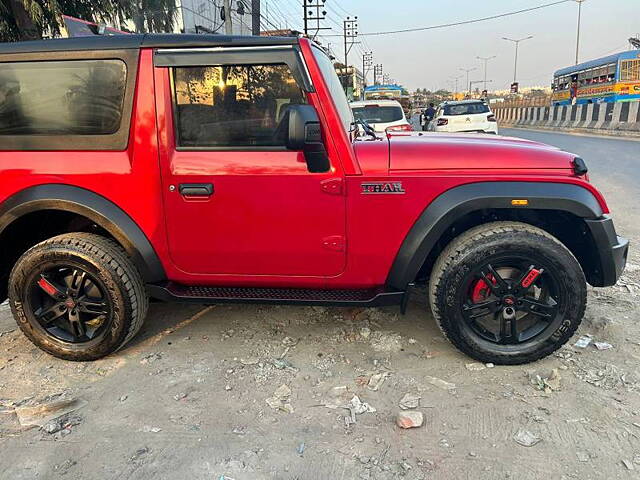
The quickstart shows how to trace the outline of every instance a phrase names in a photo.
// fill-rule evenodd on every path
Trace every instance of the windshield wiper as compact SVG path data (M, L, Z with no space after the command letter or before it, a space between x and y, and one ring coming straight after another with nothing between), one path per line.
M371 127L366 120L359 118L360 119L356 119L354 123L358 124L362 126L365 133L366 134L376 139L378 138L373 127Z

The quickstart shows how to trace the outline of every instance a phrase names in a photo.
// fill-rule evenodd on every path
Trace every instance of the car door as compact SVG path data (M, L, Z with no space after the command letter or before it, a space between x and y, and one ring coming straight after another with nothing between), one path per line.
M309 173L303 152L285 149L288 105L307 103L312 88L296 46L217 49L160 50L155 54L156 88L165 91L158 100L158 121L161 134L161 166L170 256L176 267L187 273L245 276L334 276L341 273L345 266L345 198L342 193L343 173L336 158L330 159L333 167L325 173Z

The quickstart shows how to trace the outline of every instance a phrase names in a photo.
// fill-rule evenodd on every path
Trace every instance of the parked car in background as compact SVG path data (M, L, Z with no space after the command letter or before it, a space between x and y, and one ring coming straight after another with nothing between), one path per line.
M451 101L442 103L438 108L434 118L429 124L428 130L438 132L473 132L498 134L497 119L486 102L479 100L464 100L462 101Z
M392 100L367 100L363 101L352 102L351 105L356 120L363 119L377 132L394 131L412 131L413 129L406 117L402 106L398 101Z

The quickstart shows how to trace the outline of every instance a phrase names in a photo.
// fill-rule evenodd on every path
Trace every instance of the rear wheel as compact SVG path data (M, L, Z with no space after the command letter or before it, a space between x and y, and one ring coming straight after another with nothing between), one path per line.
M564 344L573 334L581 322L586 305L586 281L580 265L570 251L554 237L539 228L517 222L497 222L473 228L451 242L437 260L430 278L430 302L433 313L443 333L463 352L481 361L502 364L518 364L534 361L550 354Z
M148 301L142 280L136 269L120 246L101 236L83 233L73 233L58 236L45 241L28 250L18 261L12 270L9 282L9 297L13 313L20 328L35 345L54 356L69 360L94 360L116 351L135 335L142 325L148 306Z

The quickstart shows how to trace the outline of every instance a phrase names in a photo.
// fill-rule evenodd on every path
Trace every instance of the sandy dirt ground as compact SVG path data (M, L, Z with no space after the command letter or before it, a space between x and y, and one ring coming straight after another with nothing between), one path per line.
M0 306L0 479L122 479L285 480L416 479L640 479L640 256L632 249L629 268L617 286L605 289L590 289L586 317L576 336L556 354L530 365L507 367L479 364L455 350L440 334L426 306L424 290L417 290L404 317L397 308L350 309L261 306L196 306L153 304L142 332L122 351L95 363L72 363L56 359L33 347L17 329L6 306ZM618 229L637 245L640 241L634 212L624 212L628 198L616 182L603 179L604 192L617 210ZM30 406L71 401L70 412L37 426L25 426ZM395 423L406 393L425 417L422 427L402 431ZM585 349L573 345L584 335L592 335Z

